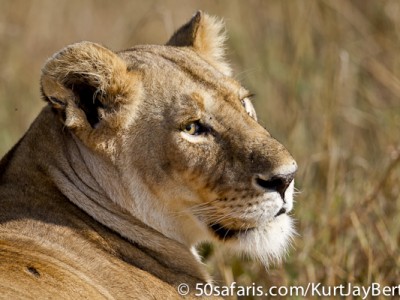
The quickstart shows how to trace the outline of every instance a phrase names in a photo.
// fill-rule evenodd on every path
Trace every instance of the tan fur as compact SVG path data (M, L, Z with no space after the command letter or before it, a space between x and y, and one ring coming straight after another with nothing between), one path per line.
M231 69L225 60L224 41L225 43L226 37L224 30L224 24L221 20L211 16L202 14L199 10L192 19L173 35L167 43L167 45L184 46L192 47L195 51L201 55L211 64L224 74L230 77L231 73Z
M188 283L194 293L196 284L210 279L191 249L203 240L215 240L254 256L267 264L270 259L279 259L285 250L293 230L287 213L292 209L295 162L285 148L257 123L254 110L248 97L249 92L229 76L230 69L223 57L221 22L199 12L171 38L166 46L139 46L116 53L95 43L83 42L68 46L48 60L43 69L41 84L43 97L48 103L22 139L0 162L0 295L5 298L120 299L175 299L179 296L176 289L180 283ZM185 129L193 122L202 130L192 135Z

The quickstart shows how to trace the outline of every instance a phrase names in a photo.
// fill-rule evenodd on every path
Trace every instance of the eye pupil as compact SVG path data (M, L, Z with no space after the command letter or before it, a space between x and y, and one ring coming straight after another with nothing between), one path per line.
M196 122L193 122L188 124L183 127L183 131L191 135L197 135L201 133L202 129L201 125Z

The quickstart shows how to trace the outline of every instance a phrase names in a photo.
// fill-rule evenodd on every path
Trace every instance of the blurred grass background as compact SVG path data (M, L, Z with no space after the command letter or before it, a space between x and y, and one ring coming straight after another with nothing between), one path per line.
M48 57L66 45L81 40L98 42L117 50L144 43L164 43L178 26L186 22L198 8L225 19L229 37L228 56L234 67L236 78L256 94L255 104L262 124L289 149L298 162L297 188L302 192L297 196L294 213L299 233L285 263L266 270L257 263L230 255L216 247L207 248L210 252L206 260L216 279L228 283L235 281L242 285L305 285L309 282L320 282L324 285L338 285L348 283L365 286L373 282L388 285L400 285L400 26L400 2L396 0L322 1L275 0L223 1L174 1L36 0L0 0L0 155L4 155L26 130L43 105L39 95L40 68Z

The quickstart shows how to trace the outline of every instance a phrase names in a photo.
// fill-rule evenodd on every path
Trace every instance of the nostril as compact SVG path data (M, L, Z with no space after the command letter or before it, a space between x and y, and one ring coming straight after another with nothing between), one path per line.
M258 185L266 189L277 190L278 188L279 187L283 185L283 180L280 178L271 178L270 180L266 180L259 178L257 178L256 181Z
M258 176L256 180L257 185L263 188L268 190L272 190L278 192L281 196L283 200L284 198L284 194L294 177L294 175L290 174L292 175L282 175L274 176L267 180L264 179Z

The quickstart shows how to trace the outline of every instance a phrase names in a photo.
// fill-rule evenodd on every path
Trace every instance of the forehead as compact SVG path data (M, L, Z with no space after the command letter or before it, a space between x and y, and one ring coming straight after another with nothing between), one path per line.
M243 98L248 92L234 79L223 74L205 59L189 48L183 47L178 47L150 45L138 46L118 53L128 63L128 69L139 70L145 75L144 80L154 88L162 86L165 91L175 92L180 91L184 93L190 91L203 95L207 94L220 97L228 102L237 104L239 99Z

